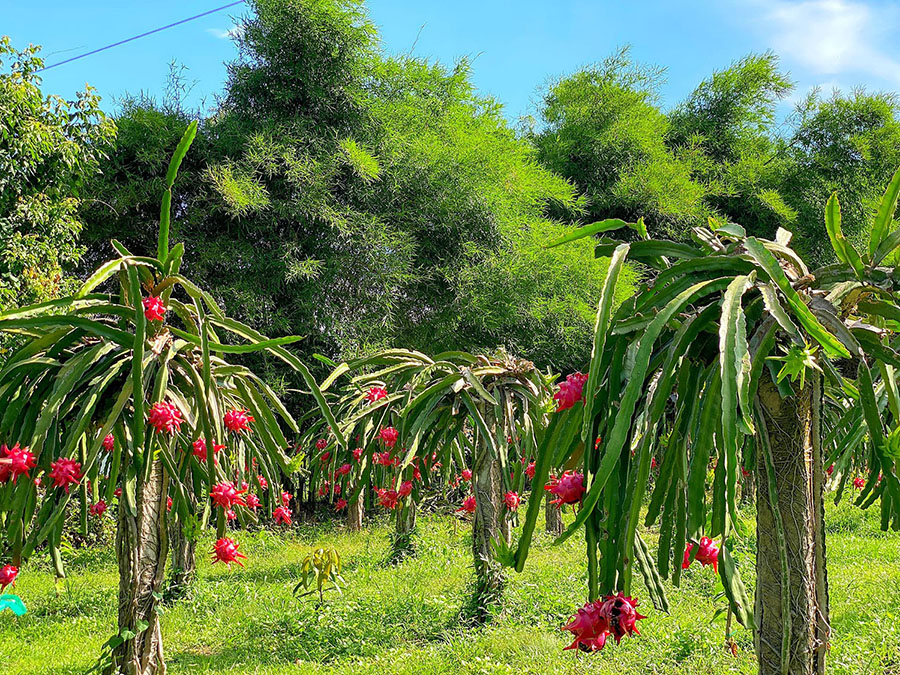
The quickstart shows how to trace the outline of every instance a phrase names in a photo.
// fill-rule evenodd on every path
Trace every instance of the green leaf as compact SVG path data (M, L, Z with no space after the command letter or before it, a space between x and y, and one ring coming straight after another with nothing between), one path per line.
M900 192L900 168L894 174L880 202L876 217L872 227L869 244L869 253L874 265L881 259L876 258L876 252L890 229Z
M754 237L748 237L745 242L746 247L757 263L775 284L784 296L798 321L814 340L820 344L828 355L834 358L850 358L850 353L831 333L827 331L813 314L793 287L772 253Z
M720 548L718 569L726 594L737 619L745 628L755 632L754 619L752 605L733 558L730 552L723 542Z
M857 276L861 278L863 274L863 263L858 253L850 242L843 237L841 226L841 213L837 193L833 193L828 200L825 211L825 221L826 229L834 251L839 259L852 267Z
M620 219L613 218L592 223L578 228L546 244L545 248L550 248L607 231L617 230L623 227L629 227L638 231L638 225L635 223L629 223Z

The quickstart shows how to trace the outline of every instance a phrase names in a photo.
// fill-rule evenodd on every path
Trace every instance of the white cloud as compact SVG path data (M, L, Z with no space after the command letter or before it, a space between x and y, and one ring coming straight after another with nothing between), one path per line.
M760 3L763 21L770 32L773 49L788 60L818 75L832 76L847 73L865 74L900 83L900 62L887 50L892 41L891 35L898 27L898 12L857 0L765 0Z
M233 26L229 29L211 28L206 29L206 32L220 39L232 39L236 37L240 34L241 28L240 26Z

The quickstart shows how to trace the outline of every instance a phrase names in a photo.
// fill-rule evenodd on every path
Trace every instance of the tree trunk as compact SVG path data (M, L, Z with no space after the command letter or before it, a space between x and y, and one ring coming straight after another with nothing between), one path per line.
M479 444L473 472L473 485L476 502L473 531L473 552L476 574L475 619L482 623L489 619L491 607L499 603L504 578L501 565L495 560L491 540L498 537L501 515L500 470L499 461L491 457L491 451Z
M758 454L757 530L756 649L761 675L813 675L825 672L825 656L829 633L829 614L824 534L823 485L823 463L820 432L821 380L814 372L805 389L795 388L794 397L782 400L774 382L764 374L758 392L761 442Z
M563 522L561 509L550 503L552 497L551 493L547 492L545 498L545 521L547 533L555 537L561 535L563 531ZM533 485L532 489L535 489Z
M118 625L121 636L124 630L134 634L113 651L114 663L104 672L128 675L158 675L166 672L160 626L157 611L157 600L163 584L167 551L166 510L167 480L159 459L155 459L151 468L149 479L145 482L138 478L136 494L136 515L129 514L124 500L119 506L116 544L120 575Z
M361 493L357 499L348 505L347 516L347 531L353 533L362 531L364 512L364 505L363 496Z
M395 531L392 537L392 542L390 559L391 563L398 563L414 553L413 536L416 523L416 504L411 498L403 501L396 511L396 518Z
M188 594L193 584L196 574L196 541L185 536L182 523L174 520L169 528L170 546L172 554L171 565L171 574L166 592L167 599L176 599L184 597Z

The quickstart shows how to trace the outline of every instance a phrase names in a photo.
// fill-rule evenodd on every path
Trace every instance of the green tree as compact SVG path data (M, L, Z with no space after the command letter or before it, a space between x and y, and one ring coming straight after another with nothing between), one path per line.
M17 305L44 301L74 289L75 279L70 275L83 252L76 239L84 224L79 214L83 181L95 173L115 134L115 125L99 110L99 99L90 87L78 93L75 102L67 102L58 97L44 97L39 89L40 79L36 71L44 65L35 46L20 52L15 50L6 36L0 38L0 312Z

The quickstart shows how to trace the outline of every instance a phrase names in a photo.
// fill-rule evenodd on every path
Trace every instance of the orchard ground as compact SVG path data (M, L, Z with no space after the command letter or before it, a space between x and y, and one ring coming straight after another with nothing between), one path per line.
M198 581L191 598L163 606L162 625L170 673L348 674L386 674L711 673L756 673L750 632L734 624L737 658L725 648L725 600L717 596L721 588L712 570L695 564L684 575L681 590L669 588L670 615L653 610L641 581L634 588L648 619L638 622L642 634L592 655L561 651L570 642L560 628L584 598L583 542L578 536L555 548L545 535L538 538L523 574L510 573L503 609L486 628L470 629L459 620L472 575L470 525L451 516L431 515L419 519L416 556L394 566L386 564L391 524L382 518L357 535L344 532L337 521L278 533L267 530L236 534L248 559L244 568L229 569L209 563L210 536L202 539ZM15 589L30 609L23 618L0 613L0 672L21 675L84 673L95 663L102 644L115 630L117 572L113 546L67 550L67 578L56 590L49 562L37 557L23 569ZM847 503L828 508L828 550L833 634L828 664L834 673L900 673L900 533L879 531L877 508L864 512ZM328 592L326 604L317 610L313 596L298 599L292 595L303 557L319 545L334 545L343 557L347 586L342 597ZM753 536L748 512L742 546L736 553L743 574L752 587Z

